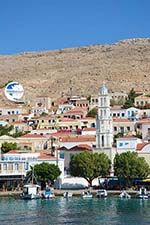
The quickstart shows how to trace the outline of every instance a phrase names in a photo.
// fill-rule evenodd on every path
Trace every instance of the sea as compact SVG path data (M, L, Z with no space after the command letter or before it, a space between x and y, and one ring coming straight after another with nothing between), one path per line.
M0 197L0 225L32 225L30 224L39 225L79 225L126 225L150 225L150 200L143 200L131 198L132 199L120 199L116 197L107 197L107 199L99 199L95 198L91 199L84 199L80 197L75 197L68 199L61 197L56 197L55 199L45 200L41 199L35 200L24 200L19 198L7 197Z

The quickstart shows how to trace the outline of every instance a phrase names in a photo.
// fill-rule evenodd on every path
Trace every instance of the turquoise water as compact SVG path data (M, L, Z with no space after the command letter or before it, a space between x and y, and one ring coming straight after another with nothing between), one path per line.
M131 199L127 200L122 200L118 198L110 197L106 199L83 199L79 197L75 197L67 200L62 197L57 197L56 199L48 200L28 200L16 199L9 197L11 198L0 198L0 225L29 225L33 224L40 225L79 225L77 224L84 225L137 225L135 224L141 225L150 224L150 200Z

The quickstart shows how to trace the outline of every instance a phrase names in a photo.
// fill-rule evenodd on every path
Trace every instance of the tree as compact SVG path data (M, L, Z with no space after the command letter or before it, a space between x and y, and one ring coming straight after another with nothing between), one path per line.
M0 126L0 136L6 135L10 135L10 133L13 129L15 127L11 126L6 126L8 125L4 126Z
M90 110L87 114L88 117L92 117L95 118L97 114L98 109L96 108L94 108Z
M61 172L58 166L53 164L49 164L49 163L44 162L40 164L36 164L34 167L34 171L35 175L36 176L38 181L45 184L46 182L51 181L52 185L54 182L61 173Z
M126 152L119 155L119 154L116 155L114 161L114 167L115 175L119 177L119 178L123 178L126 180L127 184L127 186L129 186L133 180L133 179L138 178L142 179L147 177L149 175L150 171L149 165L148 164L143 157L138 157L138 154L134 152Z
M128 96L128 97L123 106L123 108L129 108L134 106L134 101L135 97L137 97L138 96L134 90L133 88L132 88L129 93Z
M18 143L13 143L9 142L11 143L5 142L4 142L1 147L2 152L5 153L9 152L11 150L17 150L18 149L17 144Z
M70 174L73 176L77 176L85 178L88 182L91 187L92 184L92 180L100 176L104 177L108 175L109 174L110 166L110 161L107 156L103 153L99 154L98 153L82 152L83 153L76 154L72 156L70 163Z

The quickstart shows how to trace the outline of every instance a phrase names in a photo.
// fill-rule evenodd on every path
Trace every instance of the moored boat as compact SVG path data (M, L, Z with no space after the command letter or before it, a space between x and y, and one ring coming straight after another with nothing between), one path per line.
M148 195L147 191L145 187L141 187L139 191L137 193L137 198L144 199L148 199L149 196Z
M64 198L69 198L73 196L74 195L70 192L64 192L63 194Z
M41 187L39 185L35 184L31 184L33 183L24 185L23 190L21 197L24 199L28 199L32 200L33 199L37 199L41 197L40 192Z
M37 183L34 173L34 167L26 183L23 187L23 191L21 195L22 198L25 199L36 199L41 198L41 186L37 184Z
M48 187L41 193L42 198L47 199L54 198L55 196L54 192Z
M121 197L119 198L130 199L131 198L131 194L130 196L124 189L124 192L123 190L119 196Z
M86 191L82 193L82 197L85 198L92 198L93 196L91 192L90 191Z
M96 197L101 198L106 198L108 194L107 195L107 191L104 189L99 189L101 190L97 190Z

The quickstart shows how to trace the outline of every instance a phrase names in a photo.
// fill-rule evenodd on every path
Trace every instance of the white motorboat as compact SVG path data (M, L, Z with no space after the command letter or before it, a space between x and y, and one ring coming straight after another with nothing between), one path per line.
M90 191L86 191L82 193L82 197L85 198L92 198L93 196L91 192Z
M141 187L139 191L137 193L137 198L144 199L148 199L148 195L147 191L145 187Z
M100 198L104 197L103 198L107 197L107 195L108 195L106 190L105 189L101 189L97 191L96 196L96 197Z
M69 192L64 192L63 194L64 198L69 198L73 196L73 193Z
M54 192L48 187L41 193L42 198L47 199L54 198L55 196Z
M124 189L124 192L123 190L119 196L121 197L119 198L130 199L131 198L131 194L130 196Z
M39 185L35 184L31 184L33 183L24 185L23 190L21 197L24 199L36 199L41 197L40 191L41 187Z

